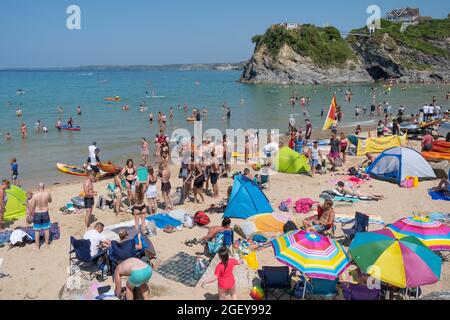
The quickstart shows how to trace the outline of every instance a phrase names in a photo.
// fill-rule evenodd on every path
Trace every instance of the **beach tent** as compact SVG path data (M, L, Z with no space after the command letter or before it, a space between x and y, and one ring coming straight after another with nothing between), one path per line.
M272 213L273 211L268 199L255 183L242 175L239 175L234 178L233 188L223 217L233 218L246 219L254 215L262 213Z
M392 148L385 151L377 157L371 166L367 169L367 173L372 177L376 179L399 183L400 184L408 176L417 177L421 180L428 180L435 179L436 175L430 165L422 156L422 155L413 149L402 147L395 147L397 148Z
M274 163L274 167L277 172L292 174L296 174L307 173L311 171L310 164L309 166L308 160L305 156L298 153L286 146L279 150L279 151L275 157Z
M26 192L22 189L18 187L13 185L10 189L6 190L7 195L8 199L5 212L4 219L5 221L9 221L16 220L22 217L26 217L26 207L27 197Z
M407 142L407 135L400 136L396 135L391 136L376 138L358 139L357 152L358 157L367 153L380 153L391 148L397 147L406 146Z

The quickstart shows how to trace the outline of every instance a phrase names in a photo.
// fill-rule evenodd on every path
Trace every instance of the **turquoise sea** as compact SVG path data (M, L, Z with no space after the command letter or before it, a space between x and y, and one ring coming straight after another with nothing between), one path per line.
M384 95L382 85L303 86L251 85L236 82L240 75L240 71L161 71L139 72L105 72L21 71L1 71L0 76L0 177L9 178L9 159L16 156L19 164L20 178L25 186L33 186L40 181L48 183L76 181L76 178L58 172L55 166L56 162L80 165L87 159L87 146L95 140L101 149L101 158L121 164L129 157L139 160L140 140L143 135L152 141L158 130L157 122L150 126L147 113L151 112L157 117L158 111L165 112L168 117L170 105L174 107L176 117L168 122L168 133L175 128L185 128L191 130L193 126L184 120L191 114L192 107L208 107L209 113L208 119L203 123L203 128L279 129L281 133L286 131L289 115L296 114L297 122L304 125L302 109L297 105L294 110L288 103L291 95L310 97L312 102L307 108L315 129L319 130L324 122L319 113L322 107L326 114L333 92L337 92L338 102L344 109L344 125L375 123L376 119L366 116L354 119L354 106L369 106L372 101L369 88L377 86L377 102L389 101L395 110L402 104L412 113L436 96L443 109L449 108L445 96L450 87L426 85L409 85L406 90L401 90L401 86L395 86L390 94ZM76 125L81 125L81 132L58 132L54 127L58 116L65 123L69 116L73 117ZM38 119L49 128L48 134L35 134L34 125ZM232 108L230 122L222 120L223 112L222 105L225 101ZM25 141L21 139L19 129L21 121L27 124L29 136ZM354 97L350 104L344 101L344 91L350 87ZM144 99L150 109L145 113L139 112L139 105ZM119 102L107 103L103 98L118 96L123 99ZM16 109L20 104L24 114L22 118L16 117ZM5 142L4 135L7 131L13 135L12 141ZM176 106L185 104L189 106L188 114ZM120 109L125 103L131 107L126 113ZM83 116L77 116L76 108L80 104ZM61 104L65 113L57 113L56 108ZM26 92L20 95L16 93L19 88Z

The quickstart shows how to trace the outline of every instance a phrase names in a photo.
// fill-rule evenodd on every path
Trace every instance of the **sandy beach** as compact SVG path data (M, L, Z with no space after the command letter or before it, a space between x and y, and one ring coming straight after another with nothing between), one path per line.
M53 242L48 250L35 251L34 245L11 249L7 246L0 248L0 256L3 260L0 270L11 276L0 279L0 299L61 299L66 292L65 285L69 275L69 236L81 238L86 230L83 224L84 211L80 214L62 215L58 210L82 191L82 182L69 184L63 184L49 187L53 200L50 209L51 221L59 223L61 230L61 238ZM448 203L444 201L433 201L428 197L427 190L436 185L436 181L421 182L416 189L401 189L398 185L371 179L360 187L361 193L383 194L386 199L376 202L359 202L355 204L335 204L335 212L353 215L356 211L380 215L385 223L391 223L403 217L434 212L448 212ZM265 193L276 211L280 202L290 197L295 200L299 198L310 198L320 202L319 193L334 187L329 181L339 178L346 168L361 162L364 157L348 157L347 163L338 172L315 176L278 174L271 176L271 187ZM217 285L211 285L203 289L199 284L194 288L169 280L154 272L149 284L152 299L174 299L178 300L191 299L217 299ZM185 240L201 237L207 233L205 228L195 227L170 234L159 231L157 236L151 238L156 249L159 261L163 262L178 253L183 252L193 255L202 255L203 249L201 245L189 247L184 244ZM132 215L125 213L117 217L109 208L104 211L94 209L95 218L106 226L132 220ZM431 292L450 289L450 268L448 263L443 263L441 279L437 284L422 287L424 294ZM281 265L274 257L272 247L256 253L260 266ZM186 203L180 207L191 214L207 208L218 200L205 195L205 204ZM249 294L251 287L247 282L238 280L238 299L250 299ZM232 178L219 178L220 200L225 196L227 188L232 185ZM256 273L245 265L238 268L239 272L249 281L258 278ZM181 184L181 179L177 179L178 167L171 166L173 190ZM95 189L101 194L106 194L106 187L110 180L104 180L95 184ZM209 214L212 226L220 224L223 214ZM18 226L25 226L25 219L13 222L9 227L13 229ZM299 221L311 215L302 215L292 212L293 220ZM410 140L409 145L415 148L420 148L420 142ZM339 238L343 234L338 223L335 237ZM232 170L241 170L246 166L233 166ZM370 225L370 230L377 230L380 226ZM112 284L110 276L103 284ZM234 219L232 225L243 221Z

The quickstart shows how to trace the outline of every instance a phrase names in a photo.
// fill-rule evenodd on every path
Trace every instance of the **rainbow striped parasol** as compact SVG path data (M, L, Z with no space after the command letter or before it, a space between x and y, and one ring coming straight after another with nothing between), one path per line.
M293 231L279 238L272 240L272 244L275 256L280 262L300 271L308 277L334 280L347 268L350 262L347 254L339 243L329 238L316 233L312 233L304 231Z
M450 250L450 228L447 226L437 221L427 217L406 217L388 226L389 229L399 238L406 236L413 236L419 239L427 245L431 250L442 251Z

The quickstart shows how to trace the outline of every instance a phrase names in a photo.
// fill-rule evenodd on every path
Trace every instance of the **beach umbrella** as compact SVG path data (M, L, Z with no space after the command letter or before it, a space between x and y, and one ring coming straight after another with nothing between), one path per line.
M387 227L399 238L406 236L413 236L419 239L427 245L432 250L443 251L450 250L450 227L428 217L408 217L399 220Z
M292 231L276 239L272 240L272 244L275 256L280 262L300 271L308 277L334 280L347 268L350 262L347 254L339 243L329 238L316 233L312 233L304 231Z
M349 248L349 252L355 262L361 270L377 279L400 288L412 288L435 283L440 279L442 259L432 251L422 242L418 238L410 236L398 237L388 228L372 232L357 233Z

